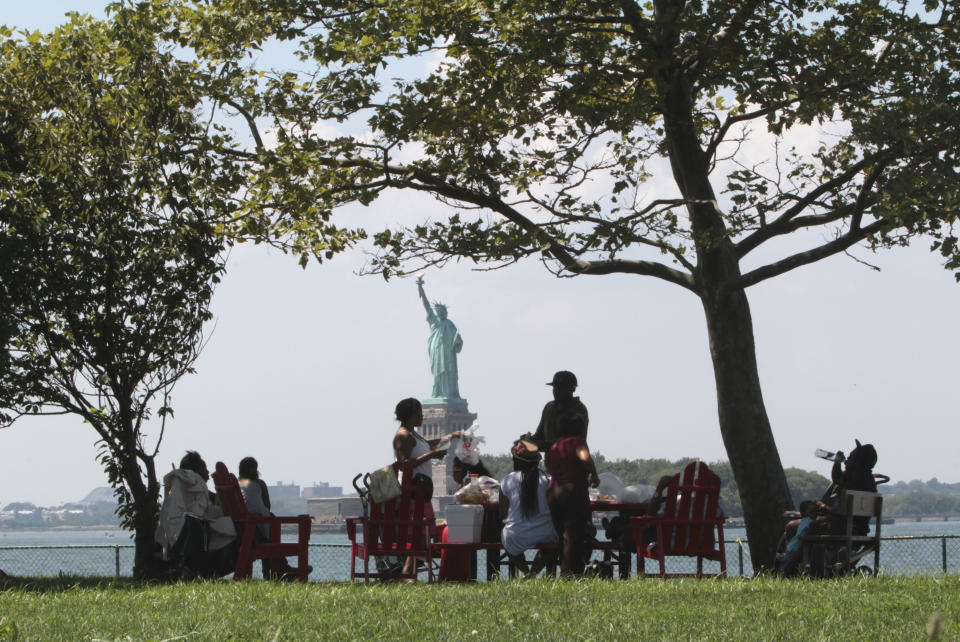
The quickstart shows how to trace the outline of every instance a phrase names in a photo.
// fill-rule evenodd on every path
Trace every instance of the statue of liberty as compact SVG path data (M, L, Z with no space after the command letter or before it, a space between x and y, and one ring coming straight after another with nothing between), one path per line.
M432 309L423 289L424 280L418 275L417 282L419 295L425 308L430 329L428 348L433 379L432 398L448 400L460 400L458 381L457 355L462 349L463 341L454 323L448 319L446 306L441 303L435 303Z

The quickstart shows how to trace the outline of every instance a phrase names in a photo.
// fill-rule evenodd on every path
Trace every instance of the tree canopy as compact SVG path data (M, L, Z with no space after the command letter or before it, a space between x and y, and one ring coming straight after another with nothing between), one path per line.
M183 4L169 11L180 21L167 35L221 66L232 105L251 129L251 187L239 233L286 241L298 251L318 255L338 244L317 242L341 234L330 214L346 204L365 204L396 188L426 193L451 207L450 217L377 232L370 270L388 277L463 258L493 269L533 256L562 276L624 273L659 278L693 293L703 304L716 380L720 428L744 506L754 562L759 569L772 562L781 512L792 503L761 393L746 287L861 245L871 249L901 245L926 234L950 270L960 271L955 229L958 195L958 17L952 2L892 0L687 1L501 0L326 0L266 0L253 5L237 1ZM250 52L277 40L297 43L301 61L284 69L260 70Z
M151 560L160 489L153 461L171 408L170 393L179 378L190 371L202 345L204 323L210 319L209 299L224 267L226 240L218 228L235 208L233 197L239 186L233 165L210 151L229 147L229 140L197 117L206 89L192 64L179 61L155 40L157 28L148 12L122 11L108 23L78 16L49 35L2 32L0 44L0 123L7 162L0 167L0 228L3 246L0 280L5 286L8 319L12 325L7 368L0 369L2 418L4 425L23 415L72 413L83 418L97 433L102 462L119 500L118 515L136 534L138 572Z
M307 73L260 74L262 93L245 96L248 116L268 118L278 141L268 154L271 163L297 170L281 178L321 196L318 207L332 208L353 201L367 202L388 189L407 188L428 192L461 210L458 216L376 236L383 252L372 268L387 275L460 256L502 265L526 256L543 257L568 274L637 273L653 275L697 291L703 244L731 238L736 259L797 230L820 230L736 278L728 287L745 287L864 242L874 247L901 244L912 234L929 233L951 269L960 269L952 227L957 211L956 123L957 19L949 3L857 2L603 2L526 0L518 2L290 2L262 2L254 16L232 1L202 7L177 31L181 41L218 55L233 53L240 64L245 48L274 38L298 40L303 61L316 65ZM368 129L355 135L323 135L318 125L347 122ZM659 160L668 160L676 184L648 184ZM308 221L314 211L294 207L284 217Z

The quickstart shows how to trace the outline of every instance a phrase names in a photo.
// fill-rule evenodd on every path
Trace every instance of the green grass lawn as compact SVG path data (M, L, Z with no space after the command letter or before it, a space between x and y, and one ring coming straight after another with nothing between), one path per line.
M606 641L687 639L770 640L926 640L931 617L940 623L939 639L960 639L960 576L864 578L823 581L769 579L582 581L535 580L461 585L288 584L224 581L152 586L128 581L55 580L17 581L0 585L0 640L211 640L390 639L432 640L589 639Z

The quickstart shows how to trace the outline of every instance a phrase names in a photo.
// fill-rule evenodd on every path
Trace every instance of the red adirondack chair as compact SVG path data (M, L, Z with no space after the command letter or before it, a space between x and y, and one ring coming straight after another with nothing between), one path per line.
M311 520L308 515L290 516L264 516L248 512L236 476L229 472L223 462L217 462L215 471L212 475L218 496L225 514L233 519L239 538L239 547L234 579L238 580L250 577L252 572L252 565L255 560L274 560L272 567L282 558L295 555L298 559L298 580L305 583L309 572L308 563L308 545L311 532ZM296 542L281 542L281 524L296 524L298 528L298 538ZM256 527L262 523L270 526L270 542L256 542Z
M435 525L435 520L431 511L427 512L423 487L412 484L412 474L409 462L402 464L395 462L393 466L401 485L401 494L398 499L381 504L369 499L369 516L346 518L348 536L351 541L350 580L363 576L366 583L371 579L417 579L417 563L406 573L402 572L403 560L410 556L414 556L425 561L429 582L434 581L434 566L430 538ZM375 563L378 557L399 557L401 561L392 565ZM374 570L370 569L370 557L375 558ZM357 560L362 561L362 570L357 569Z
M706 575L726 576L726 561L723 536L723 524L727 517L718 514L720 479L702 462L690 462L682 472L675 475L665 491L664 511L662 515L639 516L631 519L631 526L637 547L637 572L641 577L645 575L644 563L645 557L659 561L659 577L688 576L703 577L703 559L719 561L720 573ZM666 573L665 560L667 556L691 556L697 558L697 573Z

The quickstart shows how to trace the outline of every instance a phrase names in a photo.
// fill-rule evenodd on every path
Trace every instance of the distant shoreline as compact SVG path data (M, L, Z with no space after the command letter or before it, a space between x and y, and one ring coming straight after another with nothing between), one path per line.
M21 533L42 532L54 532L61 531L65 532L72 531L104 531L127 532L118 525L106 525L95 525L73 526L64 525L47 527L41 527L33 526L20 528L15 526L4 526L0 525L0 534L11 532Z

